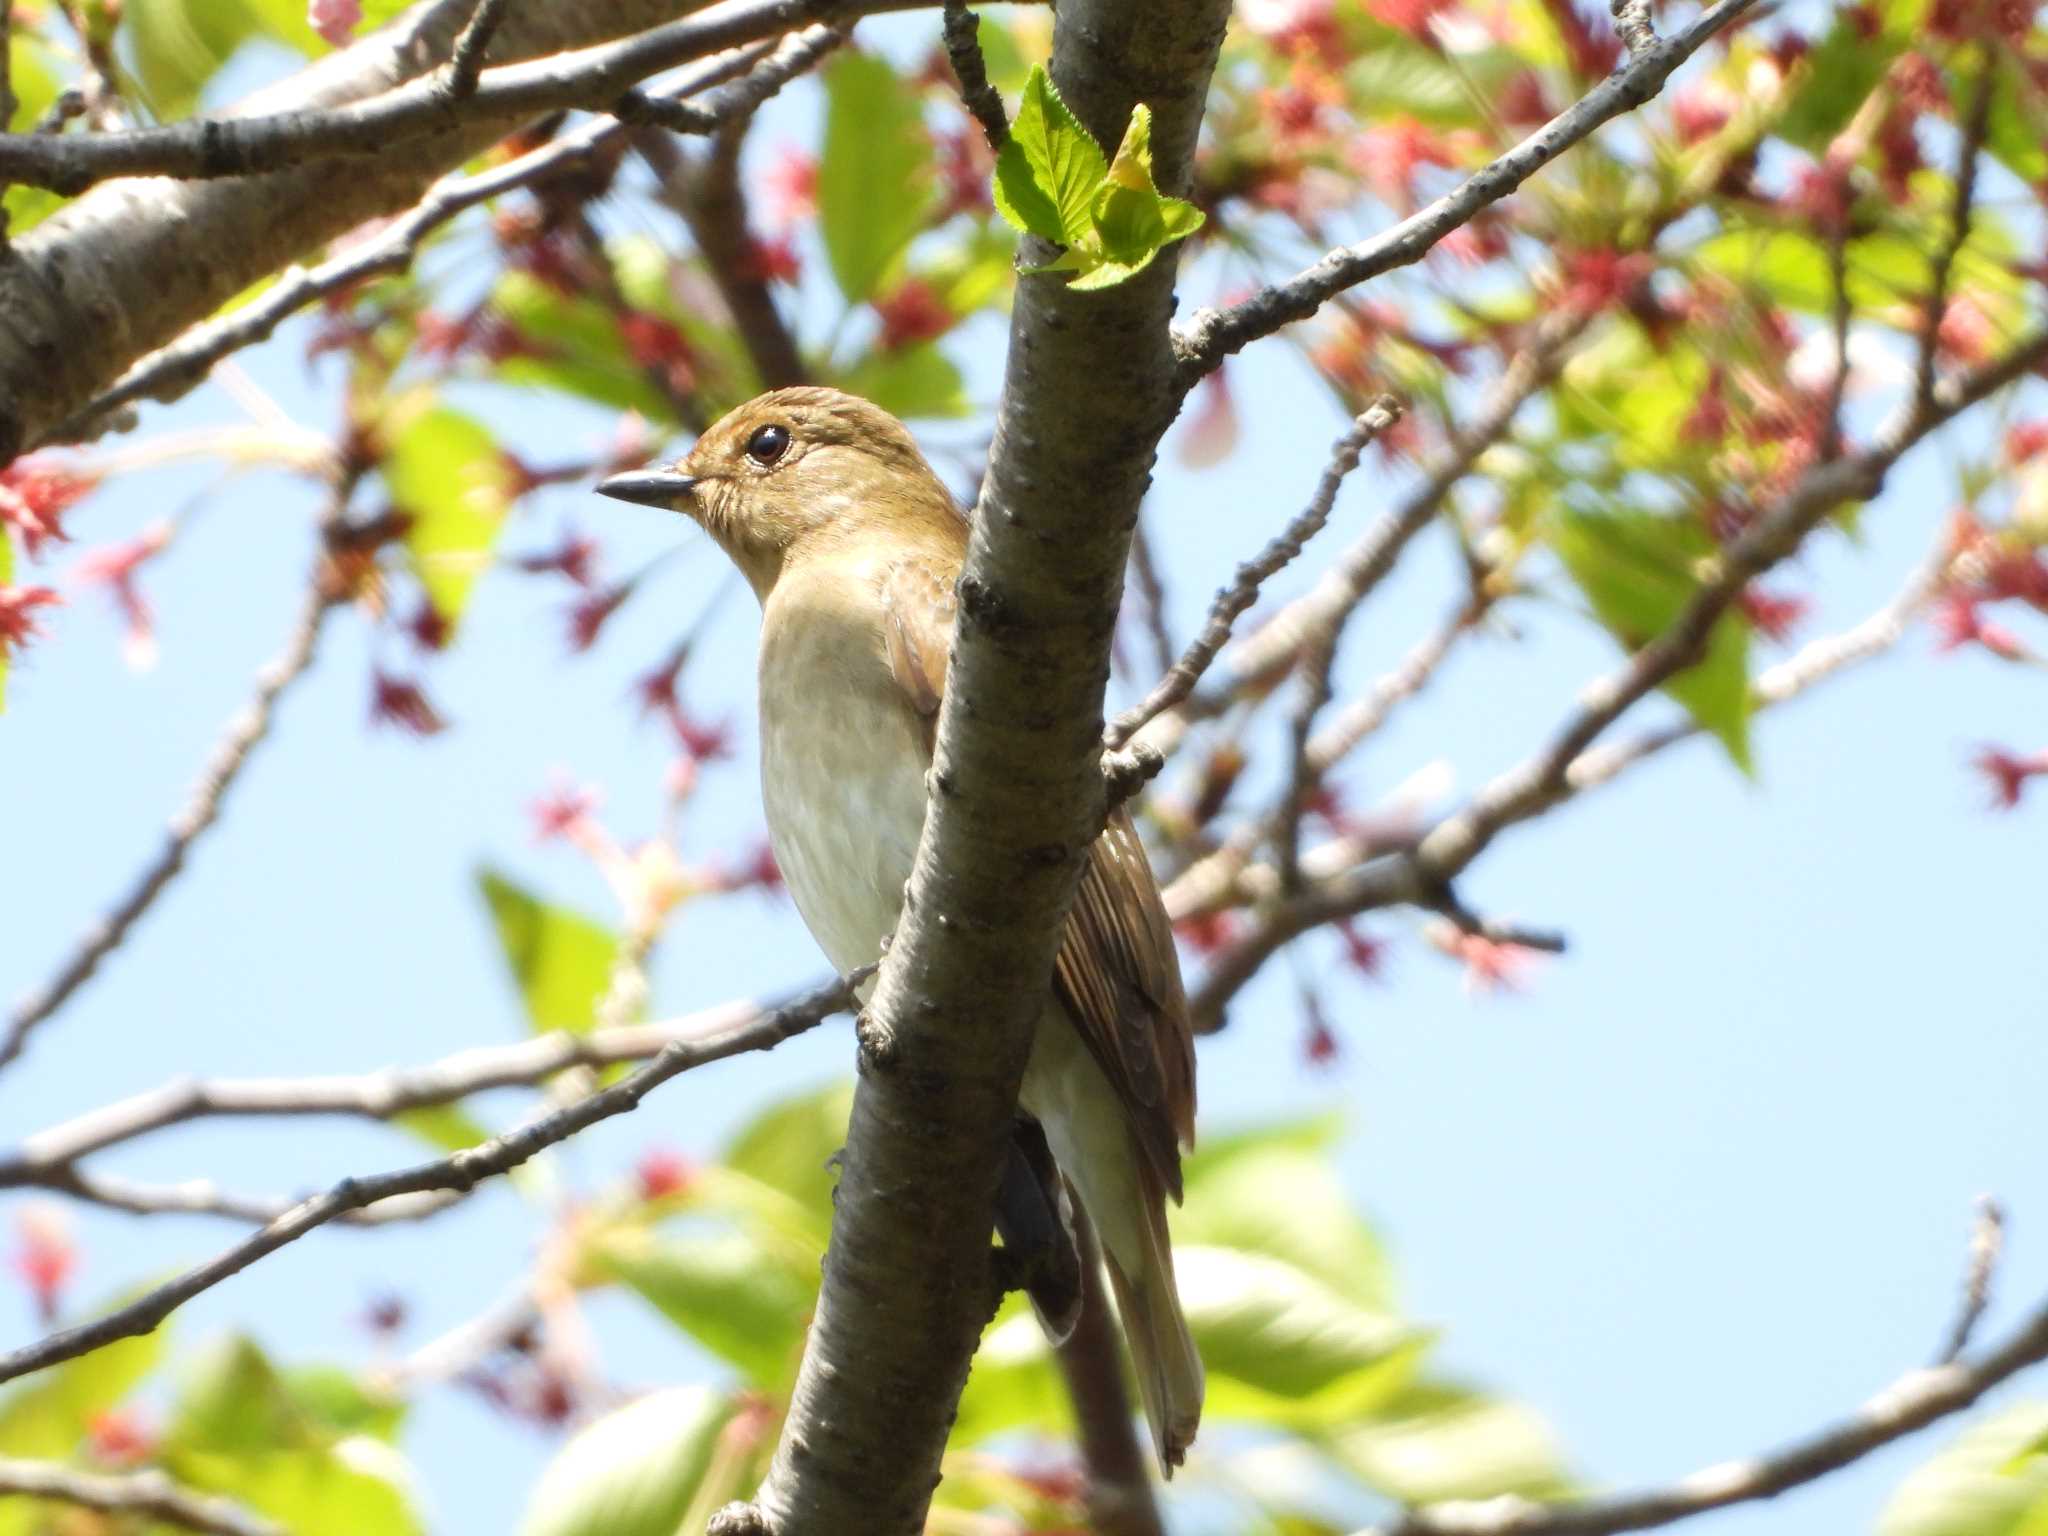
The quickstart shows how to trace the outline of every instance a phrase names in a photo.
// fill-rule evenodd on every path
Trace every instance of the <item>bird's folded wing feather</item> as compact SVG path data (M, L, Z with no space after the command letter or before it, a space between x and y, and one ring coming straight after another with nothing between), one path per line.
M1070 913L1056 963L1054 986L1066 1010L1123 1104L1134 1138L1161 1187L1181 1198L1180 1148L1192 1145L1196 1082L1191 1031L1171 928L1141 841L1127 813L1118 810L1093 846ZM892 675L912 707L927 721L926 751L932 749L955 615L952 572L921 561L904 561L891 569L884 584L884 644Z

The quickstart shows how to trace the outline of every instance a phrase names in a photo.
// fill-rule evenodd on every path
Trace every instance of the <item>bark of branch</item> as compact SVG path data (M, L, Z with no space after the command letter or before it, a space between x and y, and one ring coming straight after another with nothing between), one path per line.
M445 1190L466 1192L482 1180L501 1175L596 1122L635 1109L653 1088L693 1067L734 1053L733 1041L716 1037L693 1044L680 1042L667 1046L655 1059L617 1083L513 1131L444 1158L373 1177L345 1179L325 1193L300 1203L239 1243L99 1319L55 1333L0 1357L1 1383L83 1355L119 1339L149 1333L182 1304L318 1227L391 1198ZM794 1001L760 1021L739 1028L748 1042L739 1049L760 1048L812 1026L820 1019L848 1006L865 970Z
M20 238L0 260L0 463L39 441L134 361L206 317L253 282L362 222L415 204L431 181L523 123L526 109L471 116L368 160L322 161L269 174L204 182L118 181L96 188ZM441 67L473 8L465 2L431 0L384 30L248 100L238 111L250 114L339 107L371 97ZM492 42L495 56L531 59L669 22L673 0L588 0L580 4L512 7ZM695 41L666 61L675 64L871 6L843 6L828 0L725 0L684 22Z
M1098 766L1110 643L1139 500L1176 400L1169 330L1177 252L1169 252L1128 283L1099 293L1074 293L1052 276L1020 281L994 442L959 590L959 617L931 773L931 804L903 913L868 1014L868 1041L849 1132L821 1295L783 1434L756 1508L723 1526L796 1533L919 1532L971 1354L995 1300L989 1244L994 1197L1031 1030L1045 1002L1059 932L1084 855L1102 827L1105 792ZM1057 12L1052 73L1065 100L1102 143L1117 144L1134 104L1150 104L1159 181L1169 193L1183 190L1228 7L1222 0L1070 0Z
M213 1536L283 1536L282 1527L230 1501L181 1488L159 1471L149 1470L125 1474L96 1474L52 1463L0 1457L0 1493L43 1500L114 1514L146 1517L151 1521Z
M1539 1505L1517 1498L1426 1506L1389 1525L1364 1532L1359 1536L1608 1536L1657 1528L1732 1505L1771 1498L1824 1477L1940 1419L1962 1411L2018 1372L2048 1359L2048 1307L2042 1307L1999 1346L1972 1364L1953 1363L1920 1370L1903 1376L1840 1423L1769 1453L1704 1468L1668 1486L1580 1504Z

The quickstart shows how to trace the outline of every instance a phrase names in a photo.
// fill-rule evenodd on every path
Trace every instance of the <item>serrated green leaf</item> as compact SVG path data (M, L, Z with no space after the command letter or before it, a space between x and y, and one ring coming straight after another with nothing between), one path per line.
M596 1008L608 987L619 944L617 934L581 914L545 903L498 872L486 868L478 871L477 882L490 911L502 951L534 1033L564 1030L581 1034L594 1026Z
M1446 1500L1476 1500L1507 1496L1537 1499L1566 1497L1574 1487L1550 1428L1529 1408L1450 1383L1420 1382L1406 1388L1369 1417L1337 1430L1326 1441L1339 1463L1374 1489L1401 1504L1416 1505Z
M1165 241L1165 223L1160 211L1158 194L1148 187L1140 189L1109 180L1098 191L1092 211L1100 248L1109 261L1141 267L1158 251Z
M1692 519L1623 511L1589 513L1561 509L1548 535L1551 543L1602 624L1631 653L1668 629L1699 588L1695 570L1714 553L1712 542ZM1752 705L1747 673L1749 626L1731 611L1714 625L1704 659L1665 684L1665 691L1684 706L1702 728L1716 737L1743 773L1751 772L1748 729Z
M1026 81L1010 137L998 157L994 193L997 209L1014 227L1060 244L1073 245L1088 239L1093 229L1092 209L1095 197L1107 175L1109 165L1098 142L1068 109L1043 66L1034 66Z
M871 55L843 51L824 72L827 97L825 136L818 181L820 229L832 273L849 304L870 299L928 218L934 180L933 152L916 93L884 59Z
M607 1230L594 1240L583 1255L592 1273L624 1284L708 1350L738 1369L752 1388L780 1394L794 1381L807 1319L816 1300L815 1259L804 1274L796 1272L747 1235L736 1232L675 1238L658 1237L637 1226Z
M650 1394L589 1424L565 1445L542 1473L519 1528L520 1536L676 1536L686 1511L712 1463L719 1436L736 1409L727 1397L704 1387L690 1385Z
M1904 1479L1877 1519L1877 1536L2033 1536L2048 1524L2048 1459L2018 1459L2022 1449L2048 1435L2048 1401L2019 1402L1971 1426Z
M969 408L960 371L932 342L924 342L908 347L870 352L839 376L839 387L870 401L902 419L966 416Z
M515 489L514 471L488 428L474 418L441 405L397 411L382 472L393 502L410 519L403 541L413 569L436 610L452 628L458 625L476 581L488 567Z

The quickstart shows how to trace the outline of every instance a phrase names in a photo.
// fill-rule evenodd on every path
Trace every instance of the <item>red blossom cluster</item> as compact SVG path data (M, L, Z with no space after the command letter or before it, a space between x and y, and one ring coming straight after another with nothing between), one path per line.
M0 469L0 527L14 527L30 560L38 558L45 543L68 540L59 520L68 509L91 492L99 482L97 476L70 465L50 454L33 454L17 459Z

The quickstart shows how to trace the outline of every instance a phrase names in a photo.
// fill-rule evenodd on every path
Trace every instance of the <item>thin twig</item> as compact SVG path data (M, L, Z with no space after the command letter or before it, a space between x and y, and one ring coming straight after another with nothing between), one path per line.
M467 209L587 161L626 128L616 120L598 120L499 167L473 175L451 175L435 183L420 202L372 238L351 246L316 268L291 267L259 297L225 315L203 323L134 364L123 377L46 435L46 441L73 440L93 434L112 411L142 399L172 400L197 385L221 358L269 337L281 323L302 308L373 276L405 270L428 234ZM838 35L820 26L795 35L771 55L761 43L709 60L646 99L683 98L724 82L749 65L759 66L703 111L719 121L749 113L767 96L815 62L822 41Z
M453 46L445 79L445 88L450 97L457 100L467 98L475 92L487 49L508 7L508 0L477 0L475 9Z
M1326 525L1343 481L1356 466L1365 447L1400 418L1401 407L1391 396L1381 396L1356 418L1350 430L1336 442L1311 501L1256 557L1239 565L1232 584L1217 593L1202 631L1141 703L1117 718L1104 733L1105 749L1114 753L1153 719L1186 699L1227 642L1236 619L1254 603L1264 582L1300 555L1309 540Z
M1360 1536L1603 1536L1652 1529L1733 1505L1770 1498L1820 1479L1937 1421L1967 1409L1996 1386L2048 1358L2048 1307L2043 1307L1995 1349L1973 1364L1954 1363L1905 1374L1843 1421L1768 1453L1703 1468L1667 1486L1583 1503L1540 1504L1514 1497L1426 1506Z
M1151 671L1162 675L1172 668L1177 653L1168 625L1168 601L1162 574L1155 559L1149 527L1142 517L1133 531L1130 577L1141 603L1140 615L1152 654L1147 660Z
M182 809L170 821L162 848L111 910L90 927L50 980L20 1000L11 1012L6 1036L0 1039L0 1070L20 1056L32 1031L55 1014L125 938L132 927L182 869L193 844L218 818L222 805L248 759L269 732L278 698L310 667L324 623L341 598L316 579L282 652L258 673L256 692L230 722Z
M943 19L943 38L964 106L979 124L991 150L1000 153L1009 138L1009 126L1003 101L989 80L978 38L980 16L969 10L963 0L946 0Z
M1846 256L1848 221L1845 213L1830 231L1828 256L1832 297L1831 331L1835 353L1833 370L1821 420L1822 433L1819 455L1820 462L1829 462L1840 456L1843 439L1842 412L1850 374L1849 339L1852 311L1847 285Z
M1650 0L1610 0L1610 12L1614 21L1617 34L1631 56L1638 56L1657 45L1657 37L1652 22Z
M231 1501L181 1488L162 1472L152 1469L122 1474L96 1474L52 1463L7 1457L0 1459L0 1493L61 1503L112 1514L131 1515L214 1536L284 1536L284 1528Z
M467 1191L483 1180L505 1173L598 1121L631 1111L656 1087L688 1069L744 1051L768 1048L853 1005L856 988L874 968L866 966L725 1035L689 1044L677 1042L618 1083L510 1132L438 1160L376 1176L345 1179L324 1194L305 1201L239 1243L93 1322L62 1330L0 1358L0 1383L85 1354L116 1340L149 1333L182 1304L324 1224L392 1197L436 1190Z
M1939 335L1946 311L1954 262L1969 236L1974 208L1978 162L1988 128L1988 117L1996 70L1988 42L1978 46L1979 67L1971 101L1961 128L1947 238L1931 257L1929 287L1924 299L1915 366L1914 408L1925 415L1933 410Z
M2006 1219L2002 1204L1992 1195L1978 1197L1964 1282L1957 1311L1943 1348L1934 1361L1937 1366L1950 1364L1961 1357L1989 1305L1993 1279L2003 1251Z
M300 1203L296 1199L244 1194L224 1189L210 1180L198 1179L166 1184L145 1184L68 1165L40 1169L20 1182L103 1208L139 1216L178 1215L212 1216L260 1226L280 1219ZM462 1191L434 1191L386 1200L372 1208L348 1212L336 1219L343 1225L368 1227L413 1222L432 1216L465 1198Z
M1750 8L1758 0L1721 0L1671 39L1657 43L1514 148L1470 176L1453 191L1372 239L1334 250L1302 272L1230 308L1200 310L1175 332L1179 385L1184 393L1231 354L1289 323L1309 317L1334 295L1383 273L1423 258L1438 242L1610 120L1654 97L1681 63Z

